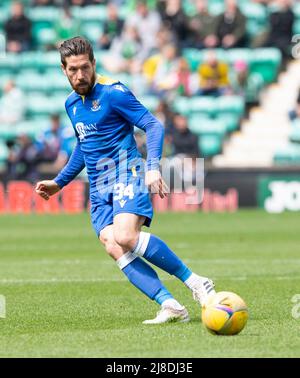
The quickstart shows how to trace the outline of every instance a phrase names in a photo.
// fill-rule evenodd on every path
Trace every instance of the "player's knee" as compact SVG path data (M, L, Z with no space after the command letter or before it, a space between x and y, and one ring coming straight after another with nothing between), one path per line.
M138 233L136 232L129 232L126 230L122 231L117 231L114 233L115 241L125 250L130 251L134 249L138 240Z
M106 251L110 257L111 256L113 259L117 260L119 258L120 254L120 248L117 244L112 242L107 242L105 246Z
M114 239L110 238L109 238L105 235L100 235L99 239L104 246L106 251L112 258L116 260L123 254L123 250L120 247L115 241Z

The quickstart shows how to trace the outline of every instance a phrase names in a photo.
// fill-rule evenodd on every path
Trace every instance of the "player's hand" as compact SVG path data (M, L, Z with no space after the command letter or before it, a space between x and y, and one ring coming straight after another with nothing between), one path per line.
M36 193L46 200L49 200L50 197L60 191L61 189L57 183L53 180L45 180L37 183L35 189Z
M167 196L169 192L169 188L168 187L162 178L160 172L156 170L151 170L146 172L145 178L145 182L147 186L148 186L151 193L158 193L159 195L162 199Z

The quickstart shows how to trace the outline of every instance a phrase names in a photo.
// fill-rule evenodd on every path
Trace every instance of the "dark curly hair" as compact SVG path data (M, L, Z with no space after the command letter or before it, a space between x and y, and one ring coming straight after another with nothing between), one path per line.
M65 67L66 65L66 58L72 56L85 55L85 54L89 55L89 59L92 63L94 60L94 55L93 48L90 42L86 39L82 37L78 36L67 40L62 43L58 49L60 53L61 57L61 62Z

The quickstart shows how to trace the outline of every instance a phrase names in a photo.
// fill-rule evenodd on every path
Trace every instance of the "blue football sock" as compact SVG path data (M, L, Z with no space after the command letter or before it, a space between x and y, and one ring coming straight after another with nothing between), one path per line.
M192 275L192 271L183 263L181 259L176 256L176 255L162 240L155 236L144 232L140 232L138 243L133 252L138 255L143 257L150 262L170 274L175 276L183 282L184 282Z
M151 299L156 301L160 305L167 299L174 298L163 285L160 280L157 274L152 267L140 258L135 256L130 252L128 252L121 257L117 262L120 268L124 273L132 284L136 287Z

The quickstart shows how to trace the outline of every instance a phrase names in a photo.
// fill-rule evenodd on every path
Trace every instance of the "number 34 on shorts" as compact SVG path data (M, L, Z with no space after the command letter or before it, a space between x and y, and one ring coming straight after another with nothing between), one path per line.
M119 201L121 207L123 207L129 198L131 201L134 197L134 191L133 184L128 184L126 187L126 185L122 183L118 183L114 185L114 193L113 200L115 201Z

